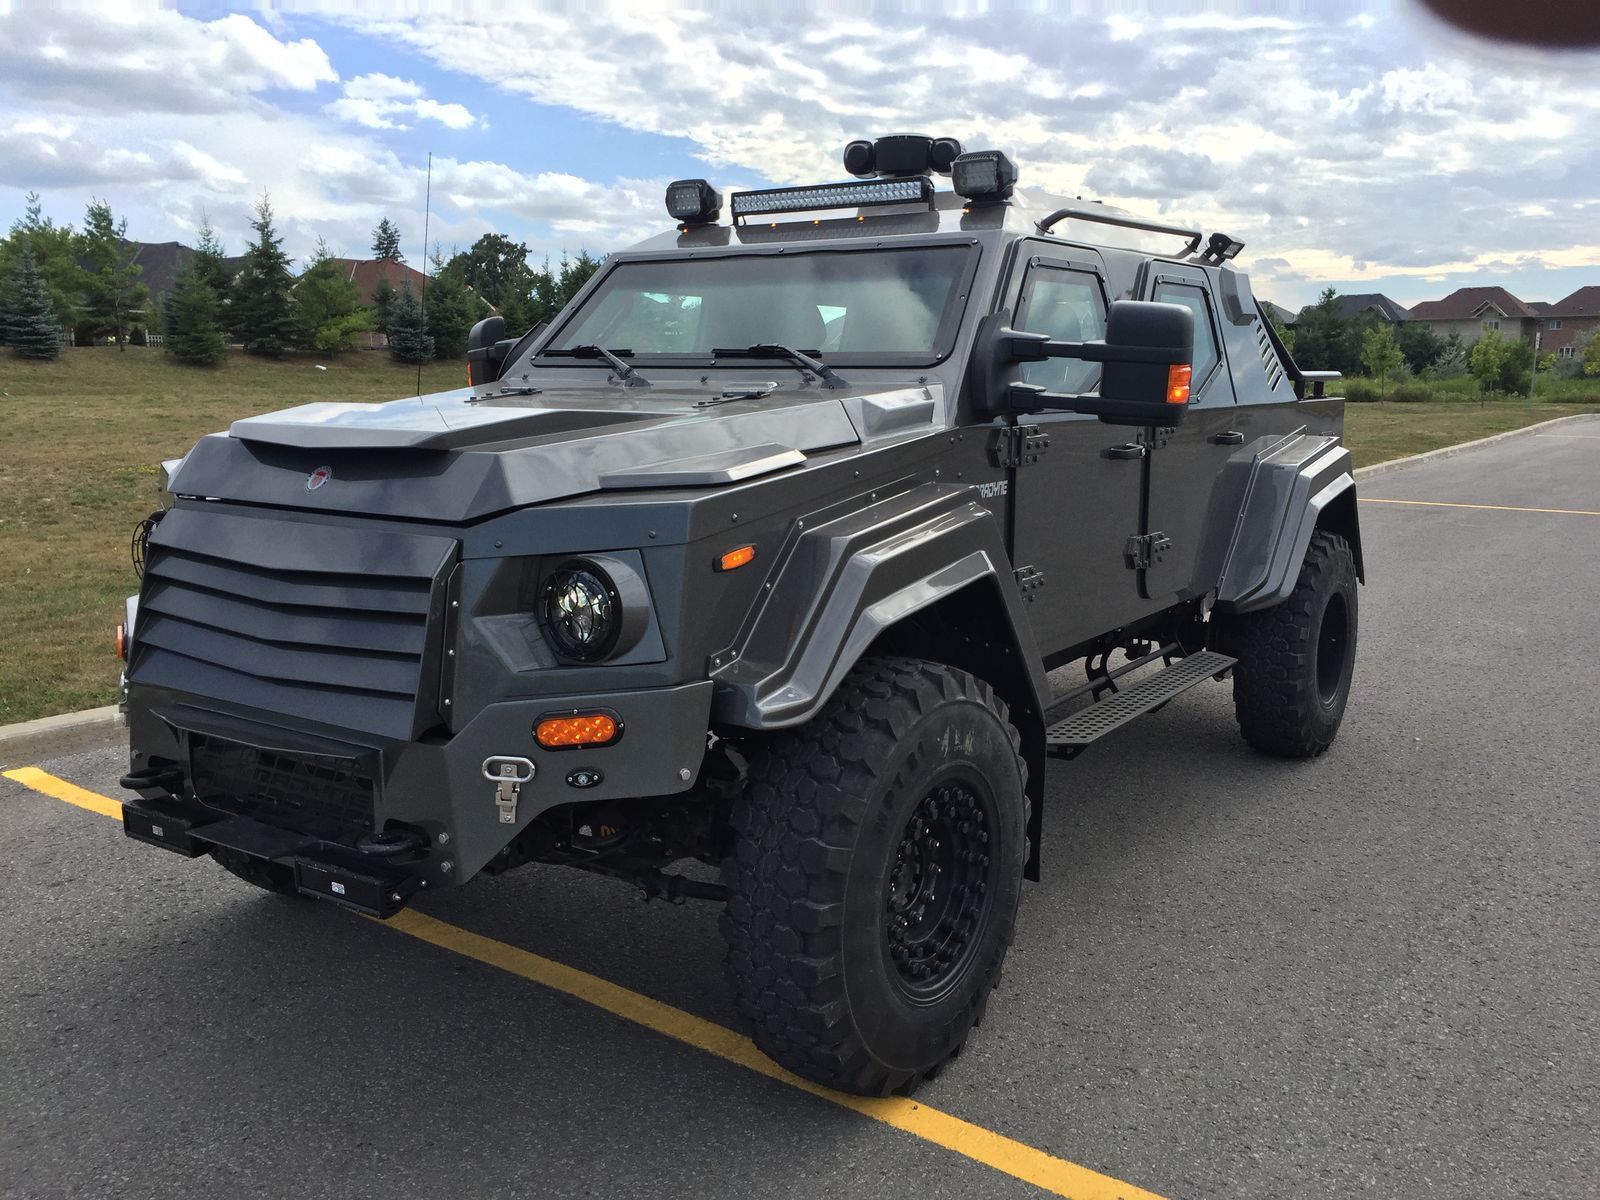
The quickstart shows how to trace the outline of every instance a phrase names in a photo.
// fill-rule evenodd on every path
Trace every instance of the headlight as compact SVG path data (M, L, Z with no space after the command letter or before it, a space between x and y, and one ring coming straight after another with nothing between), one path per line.
M583 560L573 560L562 564L549 575L544 584L541 608L542 622L556 652L564 657L581 661L592 661L606 656L616 645L623 621L622 603L613 579L596 564Z

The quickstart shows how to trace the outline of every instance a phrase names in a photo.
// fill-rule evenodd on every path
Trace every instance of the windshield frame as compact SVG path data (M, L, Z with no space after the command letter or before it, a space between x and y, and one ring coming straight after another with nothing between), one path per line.
M605 365L602 360L586 361L548 352L557 348L571 325L600 292L612 273L626 265L654 262L678 262L737 257L794 257L820 254L909 253L942 248L957 248L967 251L957 276L955 296L946 306L934 335L932 353L826 352L822 358L832 368L931 368L945 362L954 351L973 289L983 249L980 240L969 235L936 237L897 244L876 241L868 246L853 240L797 247L793 245L741 245L690 250L615 254L546 333L529 364L541 368ZM630 365L689 369L728 368L748 371L751 365L764 360L738 355L713 356L706 353L629 353L624 356ZM795 347L809 352L817 347ZM632 349L607 346L614 351Z

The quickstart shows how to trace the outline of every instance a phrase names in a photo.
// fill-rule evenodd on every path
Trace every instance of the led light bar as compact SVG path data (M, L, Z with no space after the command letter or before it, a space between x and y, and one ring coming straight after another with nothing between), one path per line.
M731 204L734 221L754 215L904 203L931 202L934 190L931 181L924 176L769 189L733 194Z

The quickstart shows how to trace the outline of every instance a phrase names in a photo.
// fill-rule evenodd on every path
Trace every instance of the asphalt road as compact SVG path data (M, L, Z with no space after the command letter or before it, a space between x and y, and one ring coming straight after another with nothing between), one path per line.
M1226 687L1201 688L1050 772L1043 883L1029 887L1005 983L967 1053L917 1100L1128 1183L1171 1197L1594 1197L1600 1187L1600 816L1600 420L1373 477L1362 485L1362 507L1368 565L1355 692L1340 740L1322 760L1294 765L1254 757L1237 738ZM114 822L0 779L11 859L0 883L0 1189L3 1197L1000 1196L1039 1194L1004 1172L510 974L330 907L258 895L216 869L125 840ZM538 867L426 900L425 913L578 968L719 1024L732 1025L712 908L641 905L623 885ZM115 797L122 752L112 746L38 764L84 787Z

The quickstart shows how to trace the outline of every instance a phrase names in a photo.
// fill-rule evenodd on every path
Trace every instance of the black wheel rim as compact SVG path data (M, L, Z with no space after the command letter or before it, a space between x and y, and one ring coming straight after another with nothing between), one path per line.
M1329 600L1324 612L1318 637L1316 665L1317 681L1320 700L1325 705L1331 705L1336 699L1343 680L1349 642L1349 615L1345 596L1336 592Z
M975 951L993 883L990 806L974 785L954 781L937 784L914 809L905 826L889 876L886 899L887 943L895 980L902 992L915 1002L931 1005L946 997L963 977Z

